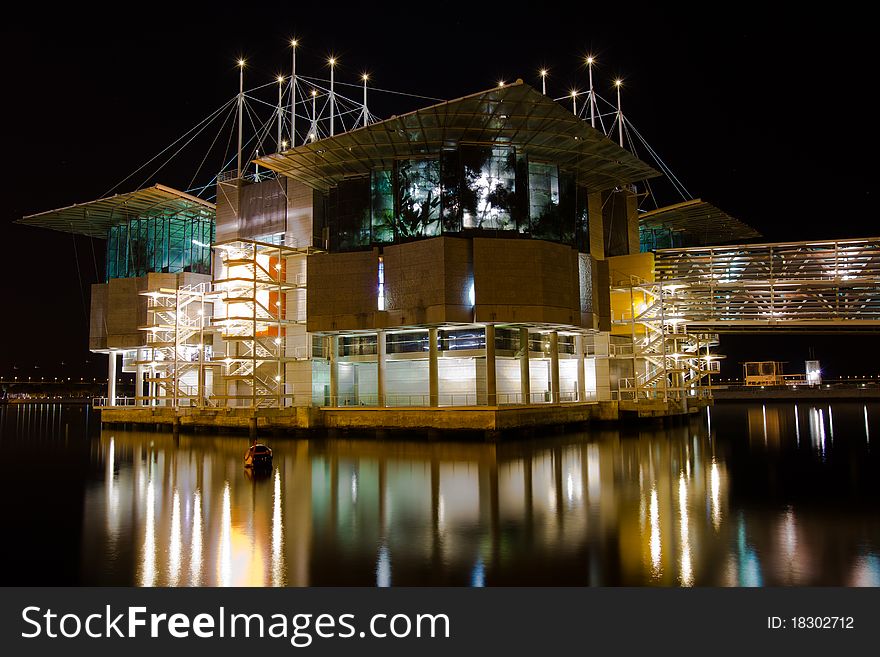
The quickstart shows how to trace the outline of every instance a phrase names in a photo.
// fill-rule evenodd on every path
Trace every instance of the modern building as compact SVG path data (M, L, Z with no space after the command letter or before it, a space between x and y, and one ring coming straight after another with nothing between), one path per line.
M287 426L415 426L501 428L500 414L515 413L511 425L578 421L592 417L616 417L621 411L662 415L686 412L708 399L715 335L689 332L663 313L666 291L655 281L653 249L663 245L701 245L754 237L752 230L700 200L639 216L636 183L660 174L558 103L519 81L264 156L254 161L260 173L231 170L218 176L216 205L162 185L28 217L22 222L107 239L107 281L92 289L90 349L110 355L108 397L100 402L106 421L150 421L169 416L211 424L264 416ZM122 371L136 374L135 398L118 398L114 385L120 355Z

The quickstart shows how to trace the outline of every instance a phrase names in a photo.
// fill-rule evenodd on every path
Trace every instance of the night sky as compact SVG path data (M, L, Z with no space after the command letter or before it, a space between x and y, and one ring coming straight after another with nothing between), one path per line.
M556 98L587 84L583 58L589 52L598 58L597 93L611 99L613 78L624 78L623 111L694 195L710 201L759 229L770 241L876 235L874 149L874 25L848 13L770 13L740 4L706 6L705 11L689 15L653 9L594 10L591 4L577 3L579 14L554 3L373 3L353 5L313 3L318 9L279 10L271 2L226 8L214 3L195 13L158 5L117 5L119 13L7 17L3 30L6 85L2 108L6 147L3 160L5 200L0 217L0 264L7 312L0 355L0 376L106 376L106 356L91 356L87 349L89 284L103 278L103 241L10 224L21 216L99 197L237 92L236 59L242 54L248 61L246 88L268 83L289 68L289 38L299 37L298 74L327 77L326 57L333 52L340 60L336 81L356 83L365 69L377 87L451 100L519 77L540 88L539 68L549 68L548 93ZM791 361L790 371L800 371L810 345L831 374L880 374L876 356L847 360L854 347L873 354L873 337L847 338L775 336L769 339L723 337L726 375L739 375L739 361L772 358ZM185 190L218 130L214 127L156 176L148 179L146 169L113 191L121 192L158 182ZM371 111L383 118L430 103L401 96L371 94ZM222 165L219 153L212 154L195 181L205 184ZM679 201L669 187L656 187L661 204Z

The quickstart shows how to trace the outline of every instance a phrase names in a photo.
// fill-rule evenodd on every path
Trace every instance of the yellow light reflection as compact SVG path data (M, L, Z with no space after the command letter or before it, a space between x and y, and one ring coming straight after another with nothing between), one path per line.
M179 582L181 559L181 524L180 501L179 491L176 487L173 493L171 527L170 549L169 560L169 586L177 586Z
M192 530L190 557L190 582L193 587L201 584L202 572L202 528L201 495L200 491L196 490L194 494Z
M284 586L284 574L282 547L283 539L283 527L281 505L281 493L280 470L276 467L274 481L273 504L272 539L272 586Z
M693 586L693 580L689 525L689 518L687 504L687 484L684 472L680 472L679 487L678 493L679 497L680 531L681 553L681 561L680 582L682 586Z
M155 555L155 513L154 504L155 500L154 483L152 477L147 481L146 491L147 495L146 504L145 534L142 561L141 581L140 586L149 587L155 586L156 572Z
M652 485L649 509L650 529L650 549L652 568L652 577L659 577L661 573L661 542L658 495L656 487Z
M718 464L713 456L710 468L710 482L711 504L711 514L713 525L717 532L720 528L721 519L720 498L720 477Z
M230 487L228 480L224 484L222 503L220 547L217 572L218 578L218 585L222 587L230 586L232 582L231 515Z

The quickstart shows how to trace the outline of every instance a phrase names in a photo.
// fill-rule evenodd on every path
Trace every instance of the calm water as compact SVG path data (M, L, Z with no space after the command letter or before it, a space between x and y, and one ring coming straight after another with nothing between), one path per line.
M598 429L501 444L268 438L275 453L274 469L266 477L248 477L241 464L247 437L198 434L177 439L161 432L100 430L91 411L83 407L42 405L0 408L4 548L19 566L4 569L1 583L172 586L211 585L301 586L312 585L724 585L880 585L880 463L876 441L880 440L880 404L722 404L681 426Z

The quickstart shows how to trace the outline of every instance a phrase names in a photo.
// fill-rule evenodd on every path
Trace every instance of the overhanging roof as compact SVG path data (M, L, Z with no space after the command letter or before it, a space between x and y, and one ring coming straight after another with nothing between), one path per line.
M661 175L653 169L575 116L559 104L520 80L515 84L499 87L425 108L332 137L323 139L256 160L262 166L321 190L326 190L347 177L368 174L373 168L390 168L394 159L420 156L462 143L493 144L505 141L534 159L552 161L569 170L576 172L579 183L597 191Z
M746 241L760 237L762 235L750 226L713 205L700 199L695 199L653 210L639 215L640 227L651 228L663 228L687 234L688 246L703 246Z
M130 219L175 214L193 218L213 219L215 215L215 205L197 197L166 186L157 184L155 186L79 204L26 216L16 222L23 224L98 238L105 239L111 226L126 222Z

